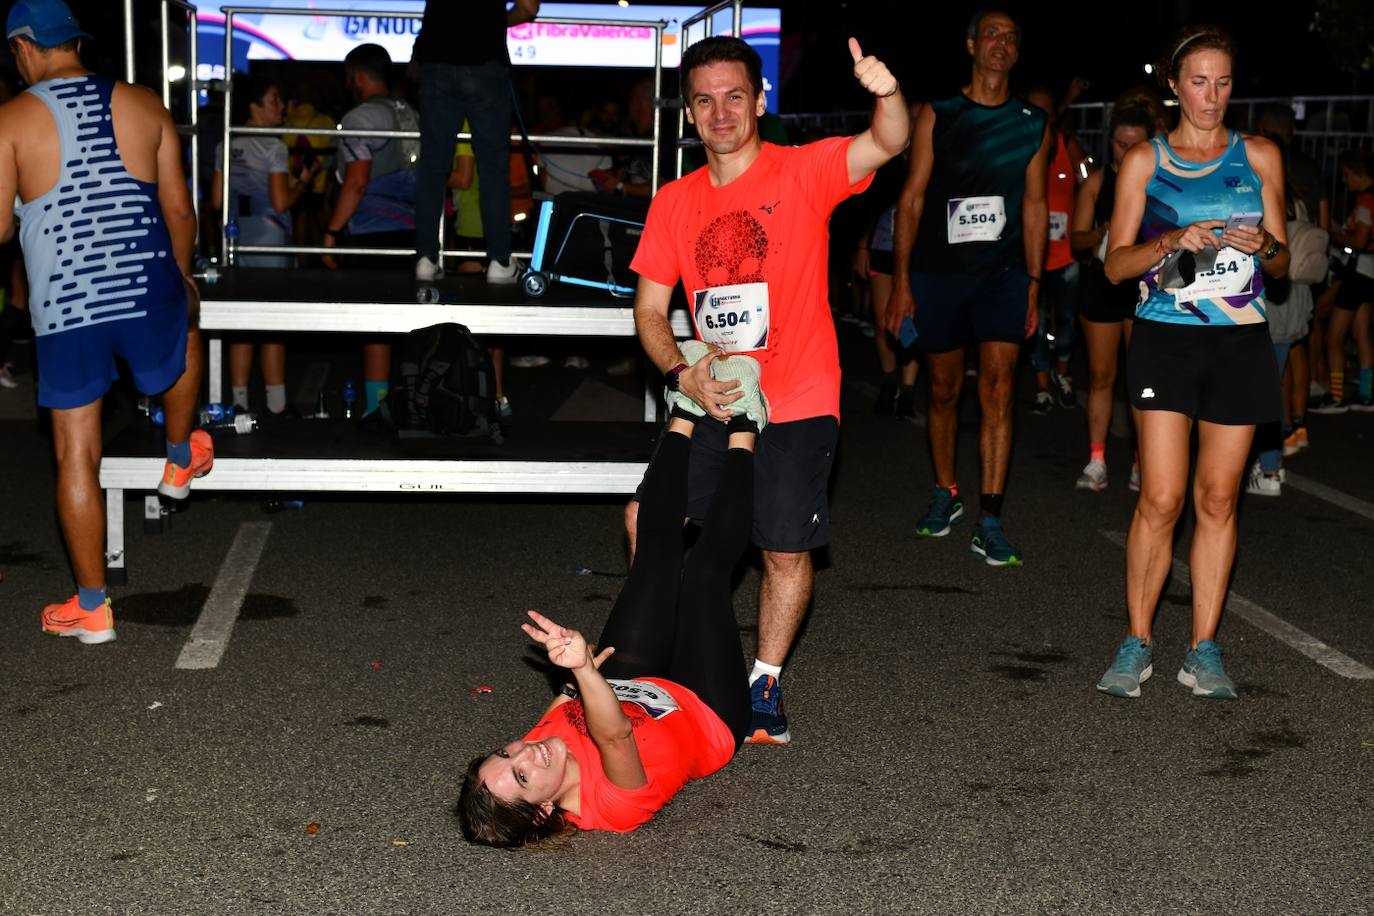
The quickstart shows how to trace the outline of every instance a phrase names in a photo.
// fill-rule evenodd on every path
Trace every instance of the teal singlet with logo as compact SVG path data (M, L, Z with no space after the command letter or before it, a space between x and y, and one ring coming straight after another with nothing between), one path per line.
M1247 158L1243 135L1231 130L1226 150L1219 158L1199 164L1178 157L1162 135L1150 140L1155 154L1155 170L1146 187L1146 201L1141 230L1141 240L1149 241L1177 228L1205 220L1229 220L1234 214L1263 213L1262 182ZM1196 273L1193 284L1177 289L1159 289L1160 261L1140 279L1140 297L1135 317L1153 321L1200 326L1224 326L1259 323L1266 321L1263 280L1258 257L1223 247L1212 269Z
M985 274L1015 266L1025 268L1022 235L1022 201L1027 167L1042 143L1047 118L1039 108L1014 98L998 106L982 106L962 94L930 104L935 114L932 136L934 160L911 262L914 271L934 273Z

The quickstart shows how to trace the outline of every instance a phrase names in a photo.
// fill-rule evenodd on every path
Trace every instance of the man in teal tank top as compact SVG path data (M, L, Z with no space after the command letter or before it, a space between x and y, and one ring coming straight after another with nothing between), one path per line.
M917 525L918 535L944 537L965 512L955 476L958 401L964 376L964 347L971 340L978 343L981 459L980 517L973 531L971 549L992 566L1020 566L1023 557L1002 532L1001 513L1010 452L1015 367L1022 341L1034 333L1038 317L1037 299L1048 234L1046 183L1049 137L1044 112L1011 96L1008 82L1019 53L1021 33L1013 18L997 11L977 14L968 29L967 48L973 62L971 82L956 96L926 105L916 119L909 173L897 210L894 251L894 287L888 315L888 331L898 335L905 320L913 322L917 345L927 352L930 383L928 431L936 484L930 508Z

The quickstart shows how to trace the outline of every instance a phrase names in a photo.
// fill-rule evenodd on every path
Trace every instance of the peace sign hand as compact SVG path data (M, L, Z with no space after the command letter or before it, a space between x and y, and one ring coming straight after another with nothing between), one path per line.
M564 627L531 609L528 614L535 625L524 623L520 627L531 639L544 647L551 663L573 670L585 667L589 661L588 647L584 637L578 631ZM615 649L607 648L590 661L597 668Z
M850 36L848 44L854 63L854 74L866 90L880 98L893 96L898 90L898 83L885 64L872 55L865 56L856 38Z

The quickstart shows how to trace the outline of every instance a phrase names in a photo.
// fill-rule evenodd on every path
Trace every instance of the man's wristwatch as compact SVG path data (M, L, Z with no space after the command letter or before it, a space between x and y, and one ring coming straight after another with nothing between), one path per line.
M1273 259L1280 252L1281 244L1277 238L1271 238L1272 240L1268 248L1259 253L1259 259L1266 261Z
M666 388L670 391L678 391L680 384L680 374L689 367L686 363L680 363L666 372L664 376Z

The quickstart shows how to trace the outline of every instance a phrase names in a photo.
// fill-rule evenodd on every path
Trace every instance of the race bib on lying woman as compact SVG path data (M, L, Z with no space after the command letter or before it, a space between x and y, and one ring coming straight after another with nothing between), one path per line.
M694 293L694 318L700 338L707 343L716 345L728 353L766 349L768 344L769 316L769 295L767 282L753 282L708 288Z
M666 689L656 683L629 679L606 679L620 703L629 703L639 707L649 718L658 719L680 709L678 703Z
M1001 237L1006 223L1005 202L1003 196L983 196L947 200L947 238L950 245L972 242L995 241Z

